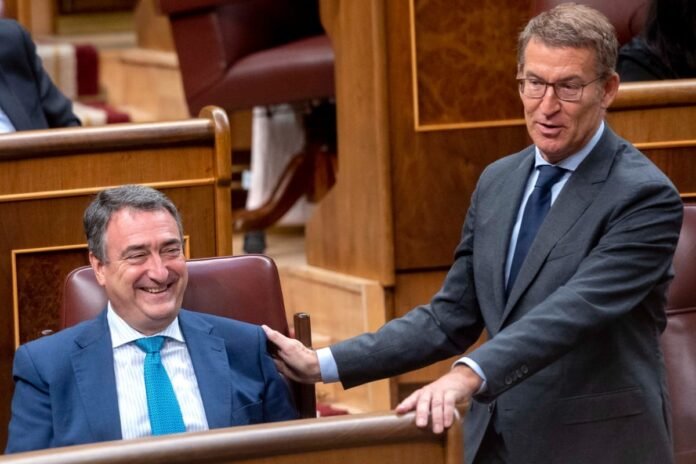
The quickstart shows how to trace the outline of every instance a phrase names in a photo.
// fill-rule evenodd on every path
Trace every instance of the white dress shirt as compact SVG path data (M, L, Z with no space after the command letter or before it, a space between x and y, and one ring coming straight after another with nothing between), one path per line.
M144 376L144 367L145 353L132 342L145 336L131 327L115 312L109 301L107 313L107 318L112 341L115 375L122 435L123 439L137 438L152 435L148 412ZM170 325L156 335L165 336L165 342L160 352L161 360L170 379L177 399L181 409L186 431L197 431L208 430L208 424L191 359L178 323L178 317Z
M530 173L510 239L505 270L505 282L507 282L525 207L528 199L533 189L539 174L537 166L550 164L543 157L539 149L535 146L535 169ZM577 152L567 157L556 165L569 171L552 187L551 192L552 196L551 201L552 205L572 174L580 164L589 154L599 141L604 131L605 124L603 120L600 125L588 143ZM317 350L322 380L325 383L336 382L340 380L336 363L329 347ZM462 363L470 367L482 378L483 382L477 394L486 390L486 377L482 368L470 358L463 356L454 363L454 365Z
M0 107L0 133L10 133L16 131L14 126L5 112Z

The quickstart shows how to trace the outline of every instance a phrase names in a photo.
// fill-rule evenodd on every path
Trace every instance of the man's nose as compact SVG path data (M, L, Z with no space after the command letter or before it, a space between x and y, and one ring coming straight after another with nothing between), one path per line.
M153 280L157 282L165 282L168 276L169 272L164 262L161 257L157 254L153 254L148 261L148 277Z
M541 99L540 108L544 114L551 114L556 112L560 107L560 100L557 96L553 85L547 85L545 92Z

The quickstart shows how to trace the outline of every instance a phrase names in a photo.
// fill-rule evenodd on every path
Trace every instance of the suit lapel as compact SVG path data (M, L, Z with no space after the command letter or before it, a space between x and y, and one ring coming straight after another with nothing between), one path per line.
M230 425L232 409L230 387L229 363L223 339L212 334L213 326L193 313L182 309L179 315L179 322L191 358L206 416L209 428L215 428L226 427Z
M549 253L560 239L577 221L594 200L607 177L617 151L617 136L606 126L604 133L595 147L572 175L559 195L541 226L522 266L506 303L499 327L501 327L521 296L534 279L543 265Z
M76 347L71 356L77 387L83 403L94 441L104 441L122 439L121 428L113 360L113 350L111 344L111 339L106 318L106 310L95 319L75 338Z
M503 308L505 304L505 269L510 238L514 224L516 220L520 202L524 191L529 174L534 162L533 148L527 150L517 168L509 172L501 181L497 189L500 194L496 196L491 208L492 216L490 220L491 227L486 228L496 232L491 235L492 242L486 248L492 251L491 262L496 264L492 278L493 292L496 308Z
M33 129L30 118L23 106L19 98L17 97L8 83L1 65L0 66L0 107L10 120L17 131Z

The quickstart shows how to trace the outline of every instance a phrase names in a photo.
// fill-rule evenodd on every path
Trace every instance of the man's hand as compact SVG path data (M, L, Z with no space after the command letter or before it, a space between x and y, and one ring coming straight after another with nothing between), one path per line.
M289 338L263 324L262 327L267 337L272 343L278 347L278 351L274 356L274 361L279 372L292 380L307 384L321 382L321 374L317 355L315 351L306 347L298 340Z
M482 379L470 368L466 365L458 364L448 373L437 380L414 392L397 406L396 412L401 414L416 409L416 425L422 428L427 427L429 415L431 418L431 426L434 433L441 433L452 425L454 418L454 412L457 407L466 405L477 391L482 383Z

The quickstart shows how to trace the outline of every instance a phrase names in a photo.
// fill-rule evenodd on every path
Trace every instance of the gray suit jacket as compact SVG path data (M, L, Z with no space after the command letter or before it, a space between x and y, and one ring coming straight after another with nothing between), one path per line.
M495 417L497 429L501 430L513 463L668 463L672 461L669 409L659 337L665 326L664 300L682 217L681 199L670 181L637 150L607 127L599 142L567 182L542 225L506 302L504 288L504 270L509 239L527 178L534 164L533 147L496 161L483 172L473 196L453 264L442 287L429 304L416 308L403 317L390 322L374 334L366 334L330 347L345 387L404 372L465 351L485 328L491 339L468 355L481 366L487 378L487 390L475 398L465 420L465 446L468 462L472 461L491 417Z

